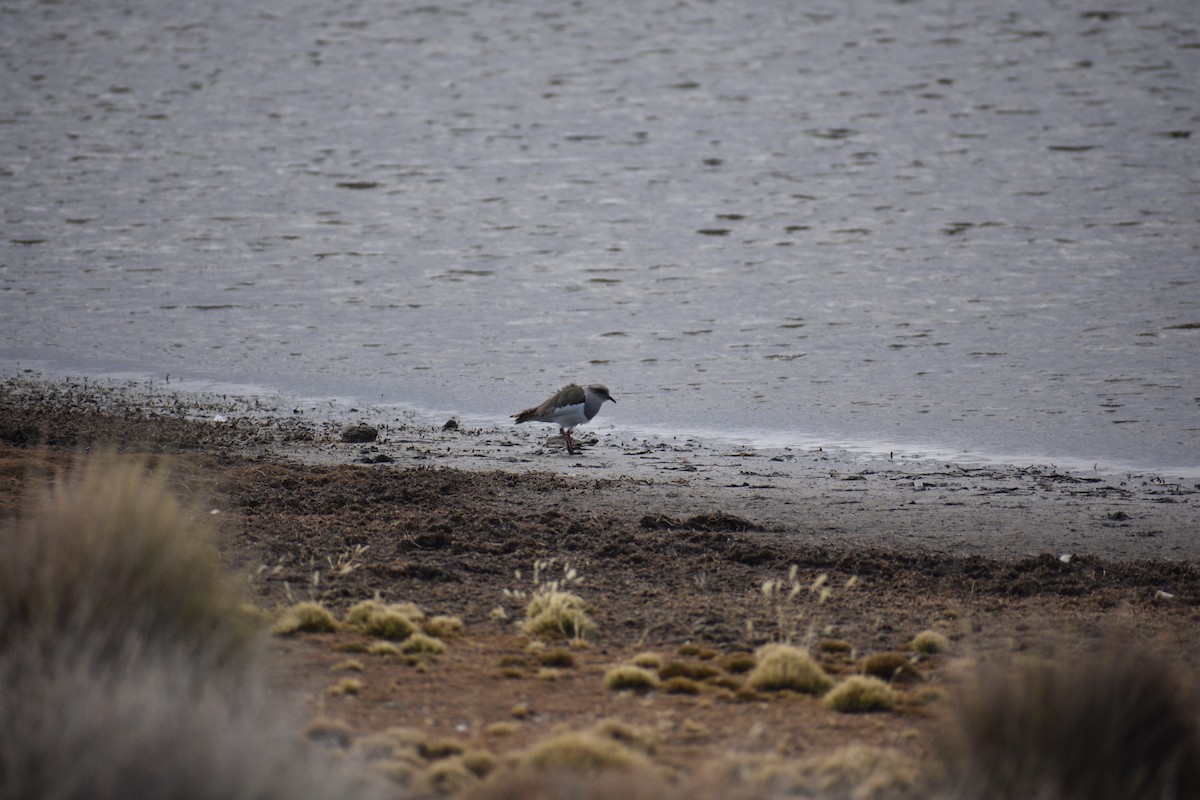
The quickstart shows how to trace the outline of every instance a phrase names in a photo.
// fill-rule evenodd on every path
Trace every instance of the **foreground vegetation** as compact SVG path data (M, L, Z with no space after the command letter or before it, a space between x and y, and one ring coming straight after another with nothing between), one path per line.
M0 531L0 695L0 798L347 798L447 796L476 798L809 797L832 798L1163 798L1200 796L1200 742L1194 676L1169 656L1148 653L1136 635L1098 637L1056 657L975 658L939 630L909 630L905 649L865 654L827 633L823 610L832 595L857 590L852 581L800 580L796 570L762 585L764 644L734 651L689 643L620 653L602 653L606 632L577 571L548 559L535 565L534 579L499 597L488 624L428 611L421 596L398 602L362 596L333 607L318 597L265 609L249 606L243 592L248 579L224 566L210 518L181 502L166 473L139 459L107 454L59 472ZM533 712L519 701L478 736L433 734L414 725L355 726L340 718L338 704L365 701L377 662L444 679L463 663L454 657L503 630L506 652L478 673L500 686L589 686L614 696L687 698L696 710L749 709L768 723L780 712L809 714L826 728L842 715L911 715L936 721L937 737L927 757L888 746L843 743L795 756L750 743L697 766L668 751L656 726L612 717L550 731L509 747ZM282 643L298 652L336 654L332 675L321 678L329 706L301 713L297 699L268 690ZM357 570L361 549L328 560L326 575ZM689 718L679 725L680 736L704 741L713 727ZM401 696L393 701L415 705L425 698Z

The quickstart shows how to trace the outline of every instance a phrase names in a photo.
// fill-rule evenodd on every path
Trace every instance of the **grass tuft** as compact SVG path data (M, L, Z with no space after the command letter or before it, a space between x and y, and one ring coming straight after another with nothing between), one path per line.
M618 719L608 718L599 721L589 730L593 733L611 739L625 746L648 755L653 755L656 749L656 736L651 729L626 723Z
M903 653L895 652L884 652L869 655L862 660L861 667L863 674L879 678L890 683L912 683L921 680L921 674L913 667L910 657Z
M307 633L322 632L336 632L339 627L337 621L331 613L319 603L311 602L301 602L285 608L272 628L273 632L278 635L290 635L301 632Z
M746 652L736 652L727 655L722 658L720 662L724 669L731 674L739 675L750 672L755 666L757 662L754 654Z
M421 775L421 781L433 794L446 795L458 794L479 783L479 779L466 765L460 755L450 758L439 759L428 766Z
M366 649L367 654L384 656L395 655L400 655L402 650L396 645L387 641L379 641L371 643Z
M440 615L424 621L421 625L422 630L428 635L438 639L446 640L458 638L463 635L464 629L463 621L459 617Z
M855 713L890 710L894 707L896 700L896 693L888 683L874 677L854 675L841 682L828 692L824 699L827 706L833 710L844 713Z
M747 675L746 684L755 690L764 691L788 690L811 694L821 694L832 684L832 680L807 652L795 646L780 644L768 644L758 649L756 667Z
M538 743L521 759L520 769L527 772L544 773L592 773L652 771L651 763L645 755L608 736L593 732L570 732Z
M645 652L637 655L632 658L629 663L641 667L657 671L662 665L662 659L658 654L651 652Z
M531 635L549 638L567 638L579 643L596 627L590 615L590 607L582 598L566 589L571 586L579 584L582 580L574 569L567 565L563 567L562 578L546 581L543 573L554 563L551 559L535 561L533 576L533 590L529 593L505 590L507 596L527 601L525 607L525 619L521 628Z
M965 683L953 720L941 741L941 755L949 770L945 796L1008 799L1034 797L1089 798L1108 800L1119 798L1200 797L1200 714L1193 676L1148 654L1145 648L1125 642L1110 642L1097 652L1076 654L1058 661L983 667Z
M365 628L371 615L377 611L381 610L386 607L377 600L365 600L351 606L344 617L344 621L347 626L361 632L365 632Z
M417 623L402 609L390 605L373 611L367 618L360 629L365 634L395 641L403 641L418 631Z
M0 531L0 654L13 645L40 647L49 652L67 642L119 652L131 638L145 646L186 648L213 665L247 656L258 624L244 609L240 595L221 575L211 529L201 516L187 509L169 489L167 469L151 469L144 461L108 455L91 458L33 498L20 521L6 521Z
M594 627L586 602L576 595L556 589L543 589L534 593L526 608L526 619L522 627L524 631L532 635L578 639L585 637Z
M627 664L612 668L605 675L605 683L608 688L615 691L627 690L638 691L651 691L659 687L659 679L656 674L642 667Z
M422 633L413 633L401 646L402 652L408 654L442 655L447 647L442 641Z
M570 668L576 665L576 656L569 650L557 648L547 651L538 653L536 657L540 664L547 667L564 668Z
M929 655L948 652L949 648L949 641L943 634L930 630L925 630L916 635L911 644L912 649L917 652L922 654Z
M347 723L341 720L327 717L319 717L310 721L304 728L304 735L308 740L333 747L344 749L350 747L354 740L355 736L353 728Z
M658 672L660 678L666 680L676 677L683 677L695 680L703 680L717 676L721 674L721 670L709 664L697 661L677 660L662 666Z
M214 671L184 647L170 652L158 646L131 647L118 655L99 649L83 654L76 648L53 657L7 653L0 659L0 765L0 798L216 798L268 800L356 798L362 800L388 797L351 759L323 751L297 734L305 726L277 705L265 683L247 672ZM353 733L338 725L311 726L307 735L340 748Z
M0 720L0 798L256 798L260 800L387 797L351 760L316 750L296 733L304 726L277 707L260 676L256 634L262 622L243 610L240 596L222 575L210 528L169 492L165 469L149 469L143 461L108 456L91 458L31 502L25 518L0 522Z
M701 690L699 684L690 678L682 676L677 676L669 679L663 684L663 691L667 694L698 695Z

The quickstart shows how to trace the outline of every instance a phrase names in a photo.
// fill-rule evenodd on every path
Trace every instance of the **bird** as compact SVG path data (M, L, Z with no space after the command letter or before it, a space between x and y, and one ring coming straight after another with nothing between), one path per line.
M572 454L576 453L571 431L575 426L586 423L596 416L605 401L616 402L605 385L593 384L583 387L573 383L565 386L541 404L524 410L512 415L517 424L531 421L549 423L559 425L560 434L566 442L568 453Z

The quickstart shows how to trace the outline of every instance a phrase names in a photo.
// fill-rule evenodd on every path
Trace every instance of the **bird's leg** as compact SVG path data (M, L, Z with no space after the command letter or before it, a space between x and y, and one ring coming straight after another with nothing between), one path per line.
M567 445L568 454L574 454L573 443L570 431L560 427L560 434L564 439Z

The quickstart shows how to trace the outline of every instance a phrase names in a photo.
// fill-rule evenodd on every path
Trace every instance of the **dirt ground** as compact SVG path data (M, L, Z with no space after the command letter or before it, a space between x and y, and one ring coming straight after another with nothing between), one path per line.
M357 601L416 602L429 615L456 615L465 627L436 659L362 653L368 637L348 631L272 637L271 682L315 719L343 721L354 738L398 727L502 759L554 733L613 719L654 732L656 763L684 775L731 753L804 758L856 743L892 749L921 764L930 759L941 717L964 663L1073 650L1118 631L1195 670L1200 652L1200 569L1192 559L1115 559L1051 552L999 558L836 541L821 533L821 508L812 508L813 527L780 527L740 506L719 507L711 495L665 498L642 482L564 473L549 456L543 471L359 462L363 450L289 420L221 426L181 415L102 407L79 392L0 393L0 515L18 514L24 492L89 451L107 448L169 460L179 489L209 509L219 526L222 557L256 606L270 611L300 600L319 601L340 617ZM747 691L736 655L785 637L811 646L834 679L861 672L868 655L899 652L911 664L895 682L900 699L892 712L838 714L808 695ZM569 566L581 579L570 588L589 604L596 628L583 643L534 643L518 626L537 562L541 580L559 578ZM669 673L695 677L646 693L607 689L605 672L644 653L655 653ZM926 629L948 637L950 652L920 657L909 646ZM792 567L801 589L793 599L771 601L762 590L764 580L786 580ZM322 446L322 464L295 458L296 448ZM349 677L360 683L354 692L330 692ZM828 597L808 588L820 578Z

